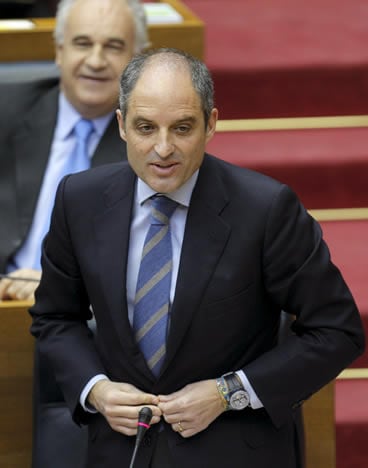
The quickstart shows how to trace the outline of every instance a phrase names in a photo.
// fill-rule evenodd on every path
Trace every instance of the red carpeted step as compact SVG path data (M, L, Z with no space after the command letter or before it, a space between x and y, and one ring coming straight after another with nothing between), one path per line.
M368 128L341 128L339 129L323 129L301 130L222 132L217 132L207 146L208 152L240 166L258 170L275 178L291 186L297 193L307 208L328 208L361 207L368 206Z
M346 115L366 113L368 108L368 30L367 26L368 6L367 0L277 0L248 1L240 0L181 0L205 22L206 62L213 74L216 90L216 102L224 119L254 117L328 115Z
M368 289L367 284L368 262L368 250L367 246L368 234L368 220L361 220L357 221L335 221L321 222L324 237L328 244L330 249L332 261L336 264L342 273L357 303L362 319L366 335L368 337ZM362 356L357 359L352 365L352 367L363 368L368 368L368 348Z
M335 410L336 432L336 457L337 459L336 468L366 468L368 465L368 408L367 400L368 390L368 379L362 380L337 380L335 388Z

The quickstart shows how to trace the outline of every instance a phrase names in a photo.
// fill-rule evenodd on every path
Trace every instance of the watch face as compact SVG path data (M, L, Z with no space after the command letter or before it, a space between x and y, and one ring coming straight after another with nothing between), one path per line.
M230 405L232 409L237 410L241 410L245 408L249 405L249 396L247 392L243 390L239 390L232 394L230 398Z

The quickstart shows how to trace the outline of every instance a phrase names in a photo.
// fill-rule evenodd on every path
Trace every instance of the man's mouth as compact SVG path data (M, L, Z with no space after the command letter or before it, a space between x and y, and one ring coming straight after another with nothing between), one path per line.
M164 175L164 174L167 175L172 173L177 168L178 164L178 163L161 164L157 163L152 163L151 165L154 171L157 173Z
M86 80L92 82L103 83L109 81L109 78L105 77L97 76L81 75L80 78L84 80Z

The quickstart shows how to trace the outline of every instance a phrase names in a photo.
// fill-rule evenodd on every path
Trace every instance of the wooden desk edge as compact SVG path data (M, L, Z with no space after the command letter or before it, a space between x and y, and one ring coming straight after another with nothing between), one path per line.
M12 311L23 310L27 310L33 305L33 301L10 301L12 300L5 301L1 301L0 299L0 314L2 310L3 311Z
M2 46L0 49L0 62L33 61L54 60L54 48L53 33L55 22L55 18L29 18L37 26L31 29L21 30L0 30L0 35ZM164 0L183 16L183 22L172 24L152 24L148 25L149 38L153 47L159 47L163 46L180 48L201 59L204 59L204 23L187 7L177 0ZM179 36L190 31L189 40L184 41Z

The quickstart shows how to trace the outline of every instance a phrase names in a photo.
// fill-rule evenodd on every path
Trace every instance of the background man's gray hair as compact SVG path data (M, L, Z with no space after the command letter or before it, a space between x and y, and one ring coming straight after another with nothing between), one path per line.
M214 89L212 77L208 69L204 63L187 53L183 51L171 48L160 48L151 50L147 52L134 56L128 64L121 77L120 84L120 95L119 100L120 108L123 118L126 118L130 96L133 91L138 80L145 68L157 58L162 62L170 65L179 64L184 64L190 73L193 86L200 98L204 115L205 125L207 126L210 115L214 105Z
M147 21L144 9L142 3L138 0L120 0L130 8L132 12L135 26L135 42L134 53L139 53L141 52L150 45L148 38L147 25ZM76 2L78 0L60 0L57 7L56 16L56 23L53 35L56 44L59 45L63 44L64 38L65 25L71 8Z

